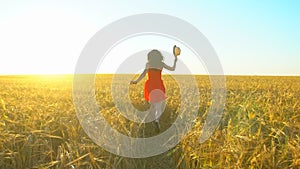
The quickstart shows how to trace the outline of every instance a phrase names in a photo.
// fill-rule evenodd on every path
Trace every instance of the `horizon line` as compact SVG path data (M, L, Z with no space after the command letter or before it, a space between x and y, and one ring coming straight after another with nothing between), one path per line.
M287 77L299 77L300 75L294 74L167 74L163 73L163 75L173 75L178 76L176 75L183 76L188 76L192 75L197 76L223 76L221 75L228 76L262 76ZM33 74L29 74L25 73L27 74L0 74L0 77L7 76L73 76L76 74L66 73L67 74L43 73L39 74L35 73ZM116 73L97 73L93 75L115 75ZM139 74L131 73L118 73L120 75L137 75ZM94 74L92 73L82 73L78 74L75 75L92 75Z

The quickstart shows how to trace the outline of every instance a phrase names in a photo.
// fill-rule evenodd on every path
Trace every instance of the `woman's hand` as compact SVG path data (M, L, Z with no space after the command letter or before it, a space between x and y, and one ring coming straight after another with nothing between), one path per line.
M137 81L131 81L130 84L137 84Z

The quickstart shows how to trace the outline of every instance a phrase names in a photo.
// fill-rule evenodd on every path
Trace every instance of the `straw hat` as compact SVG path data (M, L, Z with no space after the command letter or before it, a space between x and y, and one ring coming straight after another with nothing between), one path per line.
M181 49L175 45L174 44L173 51L174 56L176 56L180 55L181 51Z

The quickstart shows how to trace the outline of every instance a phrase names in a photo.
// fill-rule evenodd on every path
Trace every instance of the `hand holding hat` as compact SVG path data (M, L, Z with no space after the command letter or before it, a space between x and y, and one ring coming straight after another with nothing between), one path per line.
M181 49L175 45L173 47L173 53L175 57L179 56L181 52Z

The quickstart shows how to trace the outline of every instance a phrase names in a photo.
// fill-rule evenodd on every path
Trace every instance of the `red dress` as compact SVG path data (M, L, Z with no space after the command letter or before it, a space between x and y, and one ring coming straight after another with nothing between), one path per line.
M148 75L148 79L145 84L144 87L144 96L146 100L152 102L150 103L154 103L162 101L166 99L165 91L165 87L161 77L162 70L161 69L149 68L147 73Z

